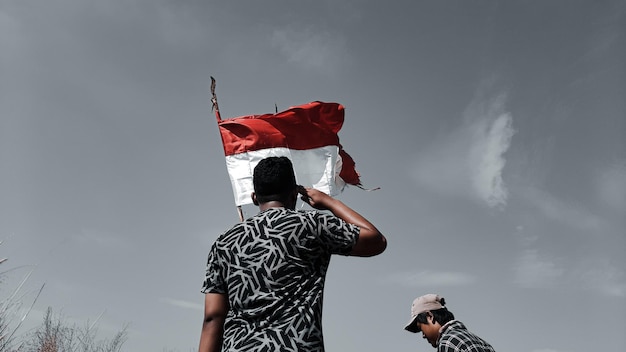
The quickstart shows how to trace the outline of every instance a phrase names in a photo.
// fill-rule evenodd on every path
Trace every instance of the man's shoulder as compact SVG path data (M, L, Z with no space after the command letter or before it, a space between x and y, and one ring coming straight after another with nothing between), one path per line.
M237 223L223 233L220 238L236 236L248 232L254 232L268 224L273 224L285 222L299 222L303 223L313 221L319 214L323 214L318 211L312 210L293 210L281 208L272 208L258 213L248 218L241 222Z
M451 342L457 344L464 342L471 335L463 323L453 320L446 324L442 328L440 340L442 342Z
M492 346L481 338L468 330L464 324L458 321L452 321L442 334L439 343L440 348L439 351L456 351L460 349L474 352L489 351L494 351Z
M243 234L247 232L246 227L249 227L245 221L238 223L232 226L217 237L216 243L223 242L229 242L240 237Z

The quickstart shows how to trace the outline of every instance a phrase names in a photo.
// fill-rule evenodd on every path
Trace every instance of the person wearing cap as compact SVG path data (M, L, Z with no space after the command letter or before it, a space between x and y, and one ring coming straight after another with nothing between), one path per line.
M208 261L202 291L205 295L205 308L198 352L231 351L276 351L323 352L322 305L325 277L332 254L367 257L381 254L386 249L386 239L373 224L342 202L314 189L297 186L291 161L285 157L270 157L259 161L253 172L254 191L251 195L254 204L260 206L258 214L236 225L224 233L214 242L208 255ZM315 210L294 211L298 195Z
M467 330L464 324L454 318L454 314L445 307L445 299L435 294L426 294L415 299L412 304L411 309L411 318L404 330L414 333L422 332L422 337L428 340L431 345L436 348L438 352L495 352L494 348L482 338Z

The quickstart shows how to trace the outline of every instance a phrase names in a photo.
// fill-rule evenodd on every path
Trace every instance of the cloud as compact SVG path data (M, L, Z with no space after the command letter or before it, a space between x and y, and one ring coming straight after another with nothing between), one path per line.
M555 197L548 193L533 187L526 187L519 195L536 208L546 217L571 227L591 233L596 233L606 226L601 218L574 204L567 203Z
M555 261L540 256L538 250L534 249L525 249L516 263L514 269L514 283L522 287L529 288L535 288L548 286L552 285L565 274L565 270L558 265Z
M595 259L589 259L584 261L579 265L579 269L574 272L574 280L583 284L586 289L600 294L605 296L616 297L626 297L626 275L624 270L615 265L607 258L599 258Z
M508 194L502 175L506 162L504 155L509 148L514 134L512 115L504 110L505 95L500 95L486 101L473 101L466 111L464 116L465 124L446 136L420 156L414 174L418 182L424 186L436 191L449 194L466 196L478 201L486 203L490 207L502 207L506 205Z
M595 254L589 253L582 257L578 255L572 258L549 259L541 255L538 249L533 248L537 246L538 236L526 234L523 226L518 226L516 236L521 246L525 248L514 266L514 282L524 288L537 288L563 284L604 296L613 297L626 297L626 273L623 268L623 260L621 256L616 259L604 251ZM621 261L616 265L613 261Z
M181 300L166 297L162 297L161 296L160 301L173 306L186 309L198 310L202 310L204 309L203 305L196 302L192 302Z
M504 184L502 174L506 161L503 155L509 148L513 134L512 121L511 115L507 113L502 113L496 117L494 121L485 129L479 132L474 141L473 148L470 154L473 188L477 195L491 207L505 206L508 195L508 191Z
M332 71L335 67L339 65L345 52L345 41L342 36L333 35L330 33L317 28L313 30L300 30L292 28L276 29L272 34L271 39L271 46L278 48L279 52L286 57L288 62L304 68L325 71Z
M475 277L466 273L456 272L436 272L425 270L427 271L415 272L402 272L393 274L388 277L388 282L410 287L437 286L437 287L446 286L459 286L471 284L476 281Z
M601 202L617 210L624 211L626 208L626 159L617 162L599 171L596 176L594 181L595 187Z
M539 236L535 235L530 235L526 233L526 228L522 225L518 225L517 227L516 225L515 237L520 244L522 246L528 248L535 244L539 238Z

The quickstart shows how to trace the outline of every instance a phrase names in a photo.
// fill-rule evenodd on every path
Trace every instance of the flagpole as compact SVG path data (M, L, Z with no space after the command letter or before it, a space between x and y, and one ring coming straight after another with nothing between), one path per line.
M211 76L211 88L210 86L212 96L211 100L212 104L212 111L214 111L218 123L222 121L217 100L217 97L215 91L216 86L216 82L213 76Z
M222 121L219 109L217 98L215 91L216 86L216 82L215 78L211 75L211 87L210 85L211 95L212 111L214 111L215 115L218 125ZM237 206L237 210L240 221L241 222L245 221L244 220L244 216L243 211L241 206Z
M242 206L237 206L238 215L239 215L240 222L243 222L244 220L244 216L242 208Z

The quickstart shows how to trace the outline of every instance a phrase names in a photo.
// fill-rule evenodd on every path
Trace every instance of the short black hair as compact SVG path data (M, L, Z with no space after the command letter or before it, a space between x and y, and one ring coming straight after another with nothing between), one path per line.
M420 323L427 324L428 322L427 317L429 312L432 314L434 322L438 322L442 326L448 322L455 319L454 314L444 307L439 309L429 311L418 314L415 320L416 323ZM442 299L442 305L444 303Z
M254 169L253 176L253 184L258 203L264 203L275 200L280 201L285 200L290 193L296 188L295 176L292 163L289 158L283 156L281 157L269 157L262 160L258 163Z

